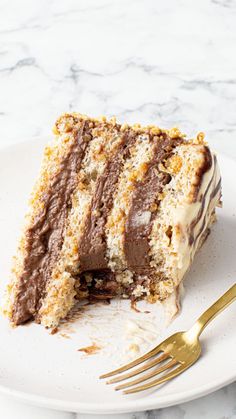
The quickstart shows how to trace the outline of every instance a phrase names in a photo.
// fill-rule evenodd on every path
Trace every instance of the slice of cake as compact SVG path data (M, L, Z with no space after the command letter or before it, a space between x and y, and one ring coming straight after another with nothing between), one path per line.
M76 302L81 299L103 300L115 297L128 298L133 302L140 299L146 299L151 302L165 299L176 291L190 265L197 250L209 232L209 228L215 219L215 207L220 204L221 192L221 182L216 157L205 144L203 134L199 134L195 140L186 140L178 129L164 130L154 126L143 127L117 124L115 119L95 119L75 113L62 115L55 124L55 140L45 149L41 172L31 197L29 211L13 269L13 278L8 287L5 312L13 324L18 325L33 319L47 327L54 327L65 317Z

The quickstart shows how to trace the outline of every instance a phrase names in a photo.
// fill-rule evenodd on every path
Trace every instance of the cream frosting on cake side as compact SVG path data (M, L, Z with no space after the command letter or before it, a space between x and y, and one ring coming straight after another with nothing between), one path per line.
M173 163L177 156L178 165L177 168L171 169L171 165L167 170L171 172L172 179L163 192L164 196L160 204L159 210L156 219L153 224L152 232L150 241L152 262L151 263L163 278L156 286L155 294L163 299L173 292L176 286L180 283L191 264L195 254L204 239L209 232L209 228L215 219L215 207L220 205L221 193L221 181L219 169L215 155L204 145L196 145L192 146L182 145L177 148L173 157Z

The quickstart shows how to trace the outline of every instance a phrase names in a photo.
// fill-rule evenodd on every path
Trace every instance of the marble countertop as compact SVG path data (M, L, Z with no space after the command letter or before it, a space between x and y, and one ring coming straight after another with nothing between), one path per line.
M0 0L0 122L1 130L0 147L33 138L38 139L49 135L55 118L64 111L77 111L94 115L116 115L121 122L155 123L163 127L179 126L183 132L192 135L199 131L204 131L210 144L218 150L236 158L236 53L236 2L232 0L200 0L196 2L185 0L120 0L116 2L109 0L28 0L14 1ZM121 415L122 419L146 419L157 418L194 419L200 416L204 419L236 418L236 383L206 397L184 404L153 412ZM85 415L57 412L26 405L0 395L0 415L5 419L37 418L52 419L93 418Z

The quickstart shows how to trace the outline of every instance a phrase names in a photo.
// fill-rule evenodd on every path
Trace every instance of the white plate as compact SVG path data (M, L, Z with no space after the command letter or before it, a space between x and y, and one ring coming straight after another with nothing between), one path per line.
M32 403L58 409L88 413L117 413L165 407L202 396L219 388L235 380L236 374L235 304L226 309L205 331L202 337L203 354L200 360L189 370L157 390L136 396L124 396L98 380L99 374L110 370L125 360L123 354L129 342L125 336L125 324L127 320L133 319L139 324L155 329L159 335L149 347L174 331L187 329L201 313L206 308L235 282L236 274L236 181L236 162L220 155L219 160L223 178L223 192L224 208L218 211L218 220L209 238L197 256L193 266L186 279L182 312L174 322L165 330L161 330L163 311L159 305L151 306L152 314L136 313L129 308L128 302L114 302L108 306L93 306L88 308L72 326L74 333L70 330L66 332L67 339L58 334L52 336L41 326L32 324L12 330L5 318L0 318L1 342L0 371L0 391L18 397ZM1 205L0 220L1 242L1 297L9 274L11 255L15 253L16 240L25 210L28 195L38 169L44 143L35 140L0 151L0 201ZM94 340L103 348L96 354L88 356L76 350L91 344ZM147 349L148 344L144 344L142 349ZM148 333L143 332L146 339Z

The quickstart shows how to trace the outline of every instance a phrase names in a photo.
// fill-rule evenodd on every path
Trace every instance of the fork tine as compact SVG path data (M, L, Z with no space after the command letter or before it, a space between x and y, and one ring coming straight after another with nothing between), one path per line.
M138 384L147 380L163 372L172 367L178 363L176 360L172 359L172 360L164 365L153 371L152 371L145 375L132 381L125 383L116 387L115 390L120 390Z
M107 384L113 384L126 379L131 378L136 375L149 369L165 360L170 357L168 354L163 352L160 356L138 368L126 374L124 374L114 378L114 379L108 381Z
M132 368L137 365L138 365L143 362L158 354L159 352L163 352L161 348L163 344L163 341L162 343L144 355L125 365L119 368L108 373L104 374L99 377L101 379L110 377L128 370L128 369Z
M149 389L153 387L161 384L175 377L184 371L192 365L190 364L186 364L188 365L181 364L180 366L169 373L156 380L154 380L148 383L141 386L135 387L124 391L124 394L130 394L138 392Z

